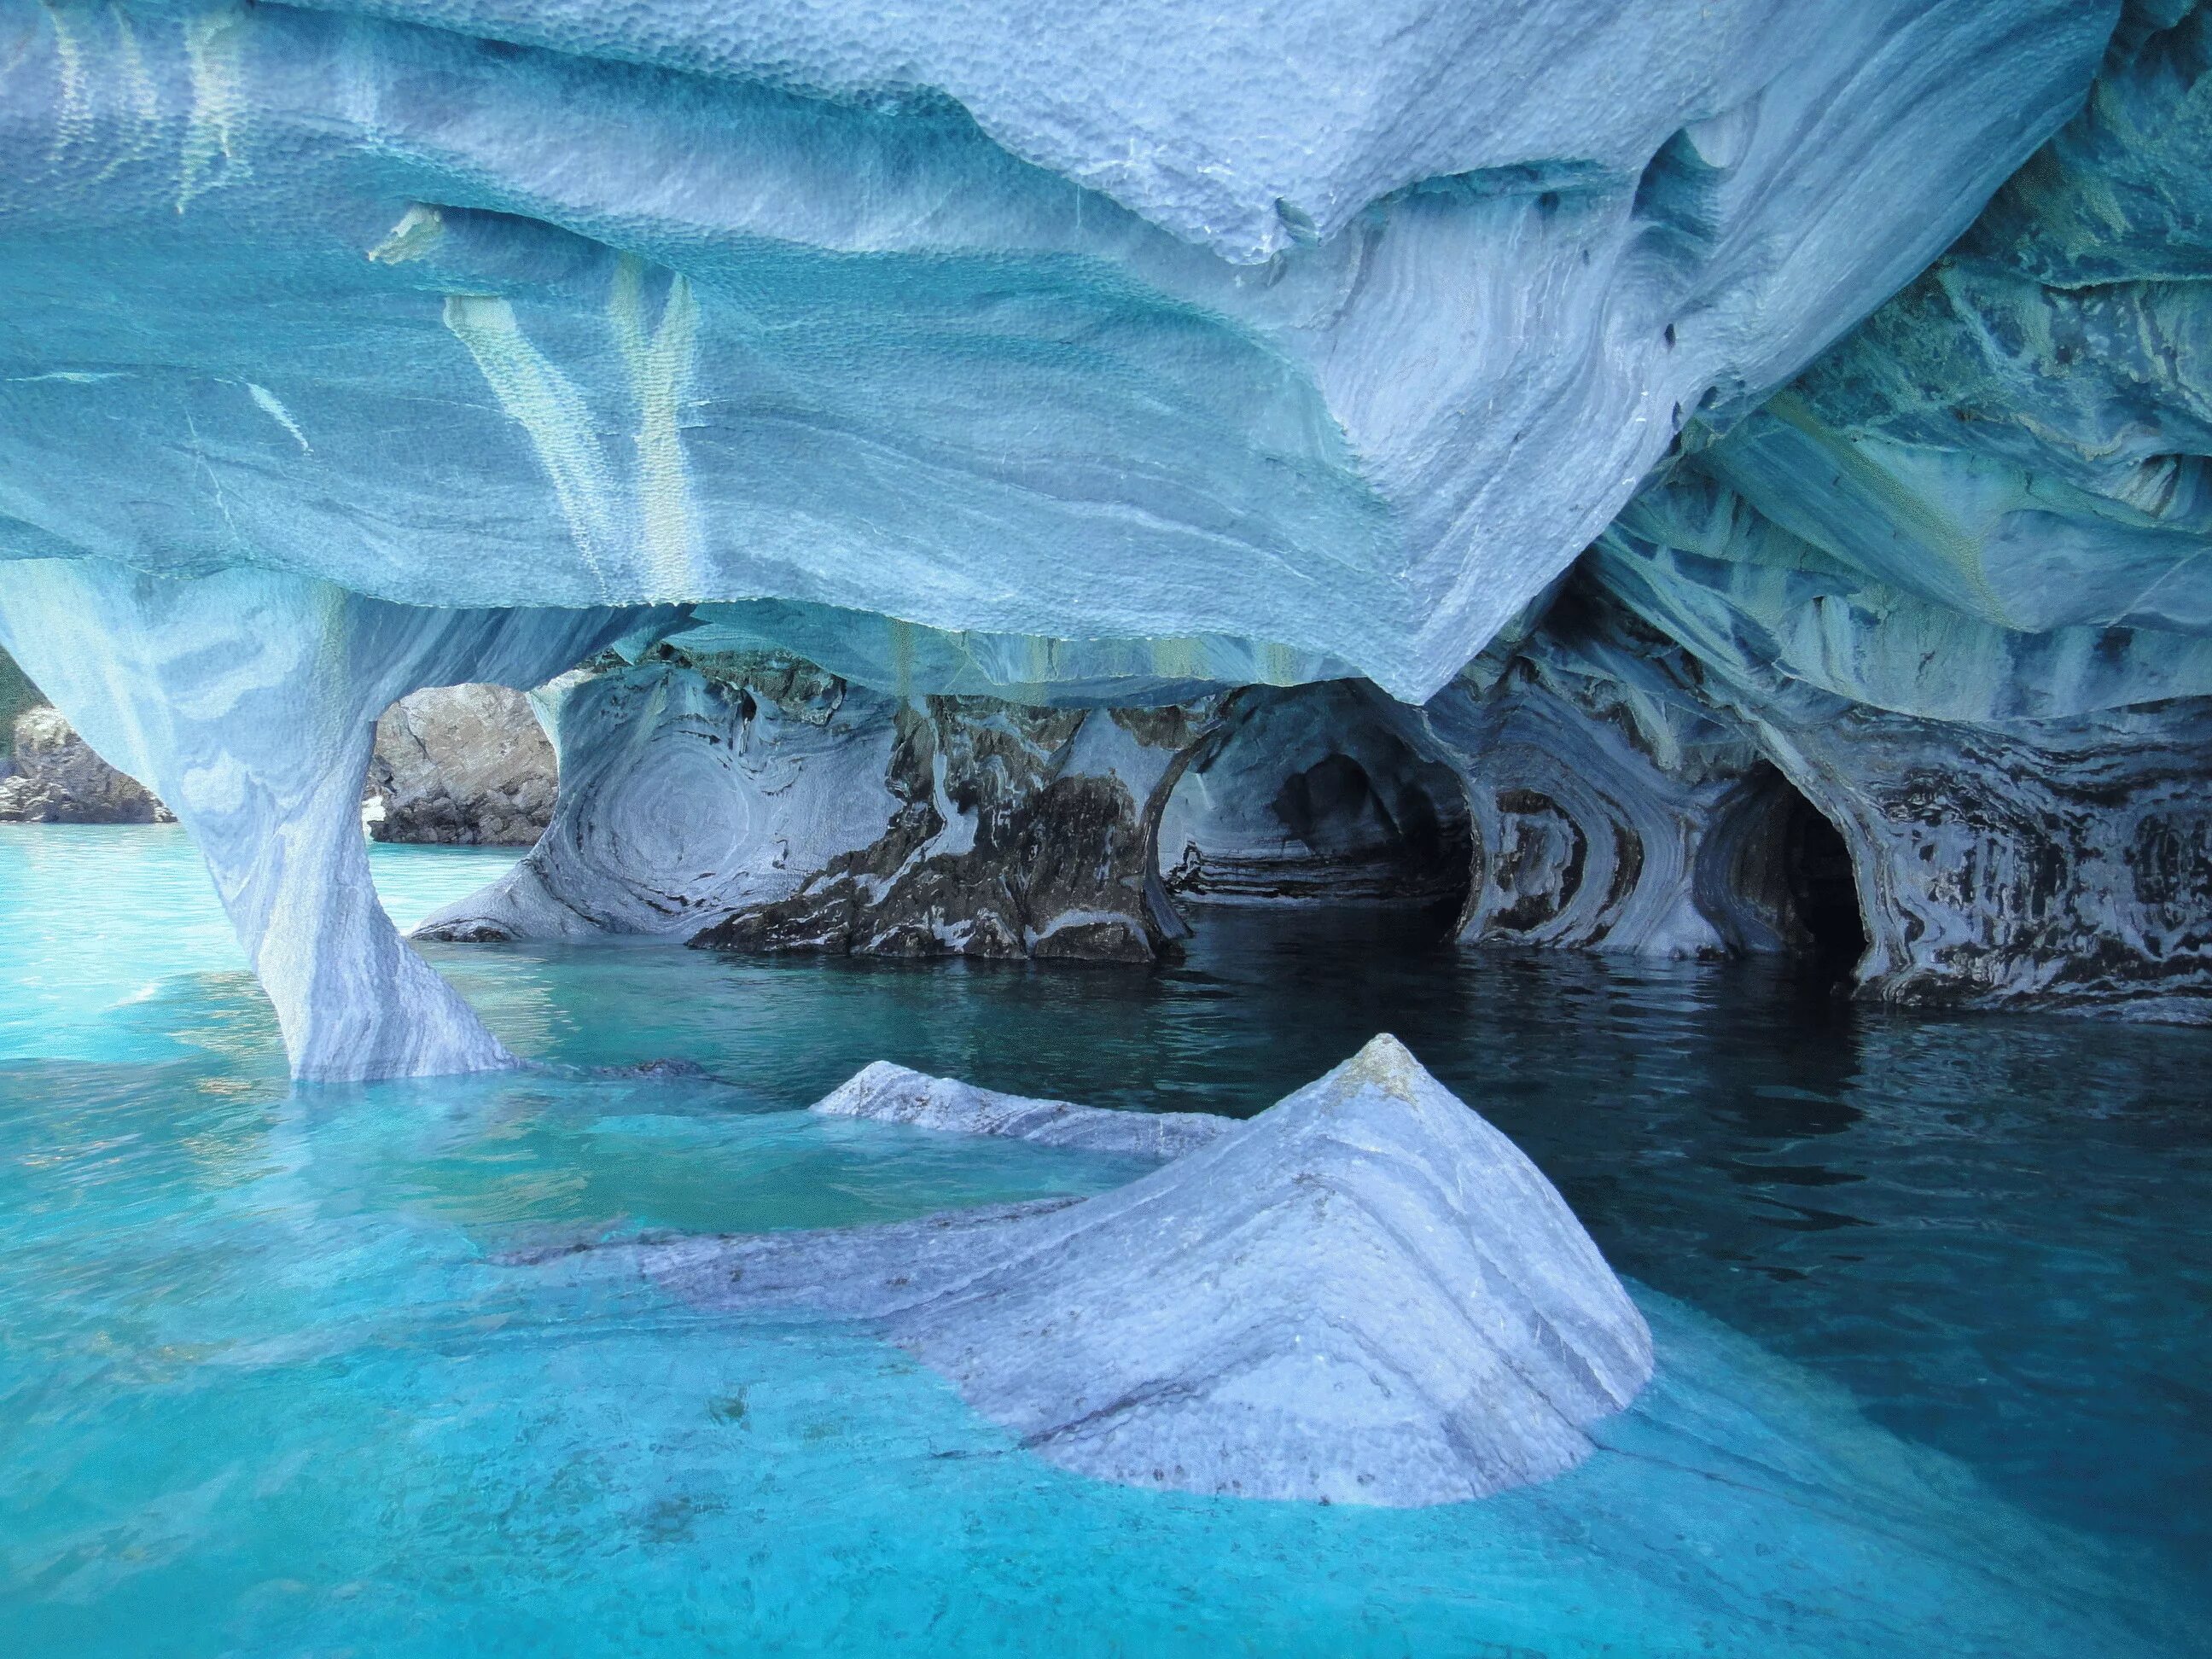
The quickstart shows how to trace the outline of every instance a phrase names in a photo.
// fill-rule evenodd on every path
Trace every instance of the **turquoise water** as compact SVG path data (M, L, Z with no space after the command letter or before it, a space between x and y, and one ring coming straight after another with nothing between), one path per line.
M2201 1231L2212 1194L2212 1034L2018 1018L1919 1018L1856 1010L1759 967L1618 964L1425 951L1406 919L1204 914L1186 962L1169 970L728 960L666 948L441 947L428 951L516 1050L559 1069L493 1079L292 1091L275 1030L186 842L173 830L0 830L0 1624L22 1654L1950 1654L2202 1652L2212 1577L2212 1267ZM703 1316L619 1274L501 1264L519 1247L668 1228L721 1231L845 1224L1121 1182L1129 1165L789 1113L878 1056L1003 1087L1106 1103L1255 1111L1387 1028L1544 1165L1644 1302L1660 1341L1662 1378L1585 1468L1536 1492L1421 1512L1357 1511L1132 1492L1067 1476L1028 1459L926 1370L848 1327ZM378 847L376 878L402 925L497 873L501 853ZM695 1060L712 1076L659 1079L589 1073L665 1056Z

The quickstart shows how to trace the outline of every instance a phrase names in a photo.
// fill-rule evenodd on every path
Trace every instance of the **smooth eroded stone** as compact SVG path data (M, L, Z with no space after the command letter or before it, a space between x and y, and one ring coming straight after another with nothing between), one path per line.
M1469 1499L1562 1474L1590 1454L1589 1425L1626 1407L1653 1373L1651 1340L1644 1320L1557 1191L1512 1143L1431 1077L1395 1038L1380 1036L1353 1059L1234 1130L1125 1188L1085 1200L946 1214L879 1228L695 1241L646 1249L641 1260L655 1279L702 1304L734 1310L806 1308L881 1321L890 1338L951 1378L973 1405L1046 1460L1078 1472L1136 1486L1253 1497L1411 1506Z
M900 1123L932 1129L1009 1138L1085 1150L1170 1159L1208 1145L1234 1127L1236 1120L1206 1113L1152 1113L1082 1106L1062 1101L1032 1098L981 1089L956 1079L933 1077L880 1060L872 1064L810 1109L815 1114Z

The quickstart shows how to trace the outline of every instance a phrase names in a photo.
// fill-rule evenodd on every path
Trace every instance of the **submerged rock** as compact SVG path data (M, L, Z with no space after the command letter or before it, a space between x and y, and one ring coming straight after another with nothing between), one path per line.
M689 1241L641 1252L649 1273L701 1304L732 1310L803 1307L880 1321L891 1339L949 1376L972 1404L1045 1459L1075 1471L1136 1486L1257 1497L1407 1506L1455 1502L1546 1480L1576 1466L1593 1449L1588 1425L1626 1407L1653 1373L1645 1323L1559 1194L1511 1142L1442 1086L1388 1036L1266 1112L1131 1185L1088 1200L943 1215L875 1229Z
M25 709L14 721L12 759L0 760L0 822L113 824L174 823L173 815L140 783L108 764L86 744L60 712L48 705Z
M380 716L369 773L371 836L379 842L501 845L528 845L538 839L552 816L558 772L555 754L524 693L502 685L465 684L419 690L394 703Z
M1206 1113L1149 1113L1081 1106L1061 1101L1025 1097L981 1089L958 1080L933 1077L889 1062L877 1060L810 1109L817 1114L902 1123L939 1130L1010 1138L1085 1150L1170 1159L1211 1144L1236 1126L1236 1120Z

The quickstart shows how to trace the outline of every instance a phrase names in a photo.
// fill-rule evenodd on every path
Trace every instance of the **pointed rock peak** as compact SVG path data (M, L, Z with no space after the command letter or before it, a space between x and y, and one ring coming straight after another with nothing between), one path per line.
M1345 1088L1367 1084L1411 1103L1424 1084L1432 1089L1442 1087L1399 1039L1388 1032L1377 1034L1354 1056L1335 1070L1331 1079Z
M1395 1038L1381 1035L1353 1058L1241 1126L1194 1115L1179 1157L1165 1117L995 1095L956 1081L874 1067L817 1109L1073 1145L1120 1146L1131 1129L1156 1125L1162 1168L1095 1198L932 1218L848 1232L771 1236L673 1248L647 1265L666 1285L723 1308L804 1305L881 1321L886 1334L951 1379L969 1401L1036 1455L1068 1469L1132 1485L1254 1497L1406 1506L1461 1501L1555 1477L1591 1455L1590 1425L1627 1407L1653 1373L1650 1334L1637 1309L1559 1194L1508 1138L1434 1079Z

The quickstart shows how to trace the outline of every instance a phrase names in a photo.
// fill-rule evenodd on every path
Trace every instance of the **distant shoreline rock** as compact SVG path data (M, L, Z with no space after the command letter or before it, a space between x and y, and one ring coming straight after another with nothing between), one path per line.
M393 704L380 718L363 798L363 823L371 838L384 842L522 846L535 842L550 818L557 787L558 761L524 693L494 684L465 684L421 690ZM0 715L11 738L9 752L0 754L0 823L173 824L175 815L145 787L101 758L4 654L0 654Z
M174 823L173 815L144 787L101 760L58 710L44 703L24 709L13 722L13 756L0 762L0 823L142 824Z
M394 702L380 718L363 815L372 839L384 842L524 846L535 842L552 817L559 768L555 751L524 694L504 686L477 684L423 690Z

